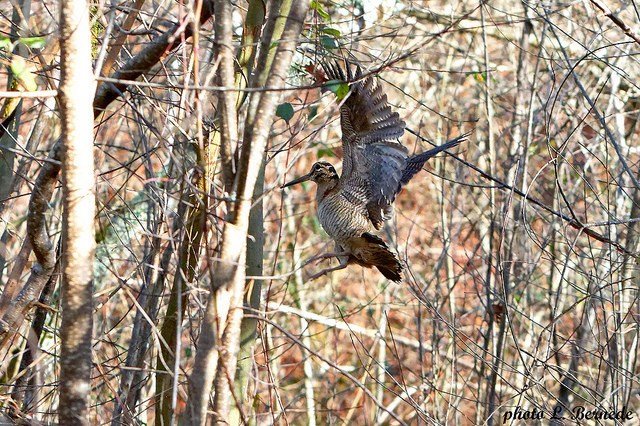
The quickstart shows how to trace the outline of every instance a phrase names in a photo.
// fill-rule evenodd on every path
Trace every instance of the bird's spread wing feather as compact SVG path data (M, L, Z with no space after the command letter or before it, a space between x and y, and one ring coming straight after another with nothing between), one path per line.
M450 149L468 140L469 133L466 133L451 140L441 145L419 154L411 156L407 159L406 166L402 173L400 181L400 187L404 186L410 181L412 177L420 171L424 165L426 161L443 151Z
M365 204L370 220L378 230L382 226L385 214L389 212L391 204L399 190L409 151L399 142L404 132L405 124L400 118L398 113L393 111L387 101L387 96L370 76L353 83L340 108L341 118L343 157L343 168L339 184L345 196L360 200ZM351 82L362 77L362 70L356 66L355 76L347 62L345 71L336 63L335 65L325 64L325 71L330 79Z

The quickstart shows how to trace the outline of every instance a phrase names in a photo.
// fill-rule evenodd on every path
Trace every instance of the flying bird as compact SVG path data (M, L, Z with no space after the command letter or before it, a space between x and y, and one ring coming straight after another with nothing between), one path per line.
M407 149L400 141L405 129L405 123L387 102L387 96L371 76L363 77L361 68L357 65L354 73L349 63L345 61L344 71L339 65L323 64L328 79L351 83L349 89L340 106L343 156L342 174L338 175L334 166L327 162L321 161L314 163L309 173L285 184L282 188L310 180L317 184L316 197L319 221L326 232L335 242L335 252L322 254L311 260L336 257L341 262L338 266L327 268L312 276L311 280L332 271L342 269L353 263L369 268L375 266L386 278L397 282L401 281L402 264L377 232L391 216L393 203L397 194L422 168L426 161L442 151L454 147L467 139L467 135L460 136L444 144L419 154L410 156Z

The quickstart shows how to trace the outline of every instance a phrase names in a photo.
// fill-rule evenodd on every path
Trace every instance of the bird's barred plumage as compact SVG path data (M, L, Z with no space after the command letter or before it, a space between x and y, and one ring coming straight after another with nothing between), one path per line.
M318 217L323 228L336 242L337 250L347 254L341 261L342 268L351 262L366 266L375 266L389 279L400 281L402 267L397 257L389 249L385 242L375 233L389 217L396 195L423 166L426 161L440 152L453 147L466 140L466 134L421 154L409 156L407 148L399 141L404 132L405 124L387 102L387 96L371 76L364 76L360 67L356 65L355 73L346 61L344 70L337 64L322 64L328 79L350 83L350 89L340 105L343 157L342 175L338 176L332 165L326 162L315 163L310 173L285 185L286 186L306 180L312 180L317 183Z

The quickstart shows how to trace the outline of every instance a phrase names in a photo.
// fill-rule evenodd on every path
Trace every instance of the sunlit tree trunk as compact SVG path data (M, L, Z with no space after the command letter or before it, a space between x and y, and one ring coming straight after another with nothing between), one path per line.
M91 38L88 19L88 3L84 0L61 1L61 65L60 106L62 121L63 162L62 166L64 211L63 218L63 264L60 393L59 422L64 425L89 424L89 397L91 393L91 373L92 301L93 264L95 247L94 226L95 209L93 143L93 90L94 82L91 64Z
M266 92L253 93L245 126L251 137L244 137L233 187L233 199L239 200L230 206L229 222L225 223L220 252L220 262L216 264L212 291L204 318L193 371L190 377L190 398L188 406L191 425L206 425L210 387L215 383L214 409L217 422L221 424L228 421L230 405L234 399L239 397L229 385L234 380L239 344L242 303L246 273L246 241L252 196L272 123L279 94L277 90L283 86L295 46L302 28L307 9L300 1L295 1L288 16L281 42L278 46L274 62L265 84Z

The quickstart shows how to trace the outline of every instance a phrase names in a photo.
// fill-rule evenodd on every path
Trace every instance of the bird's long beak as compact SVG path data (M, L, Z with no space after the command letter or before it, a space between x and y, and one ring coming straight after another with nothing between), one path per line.
M309 180L311 177L311 173L307 173L309 174L304 175L285 184L280 187L283 188L290 186Z

